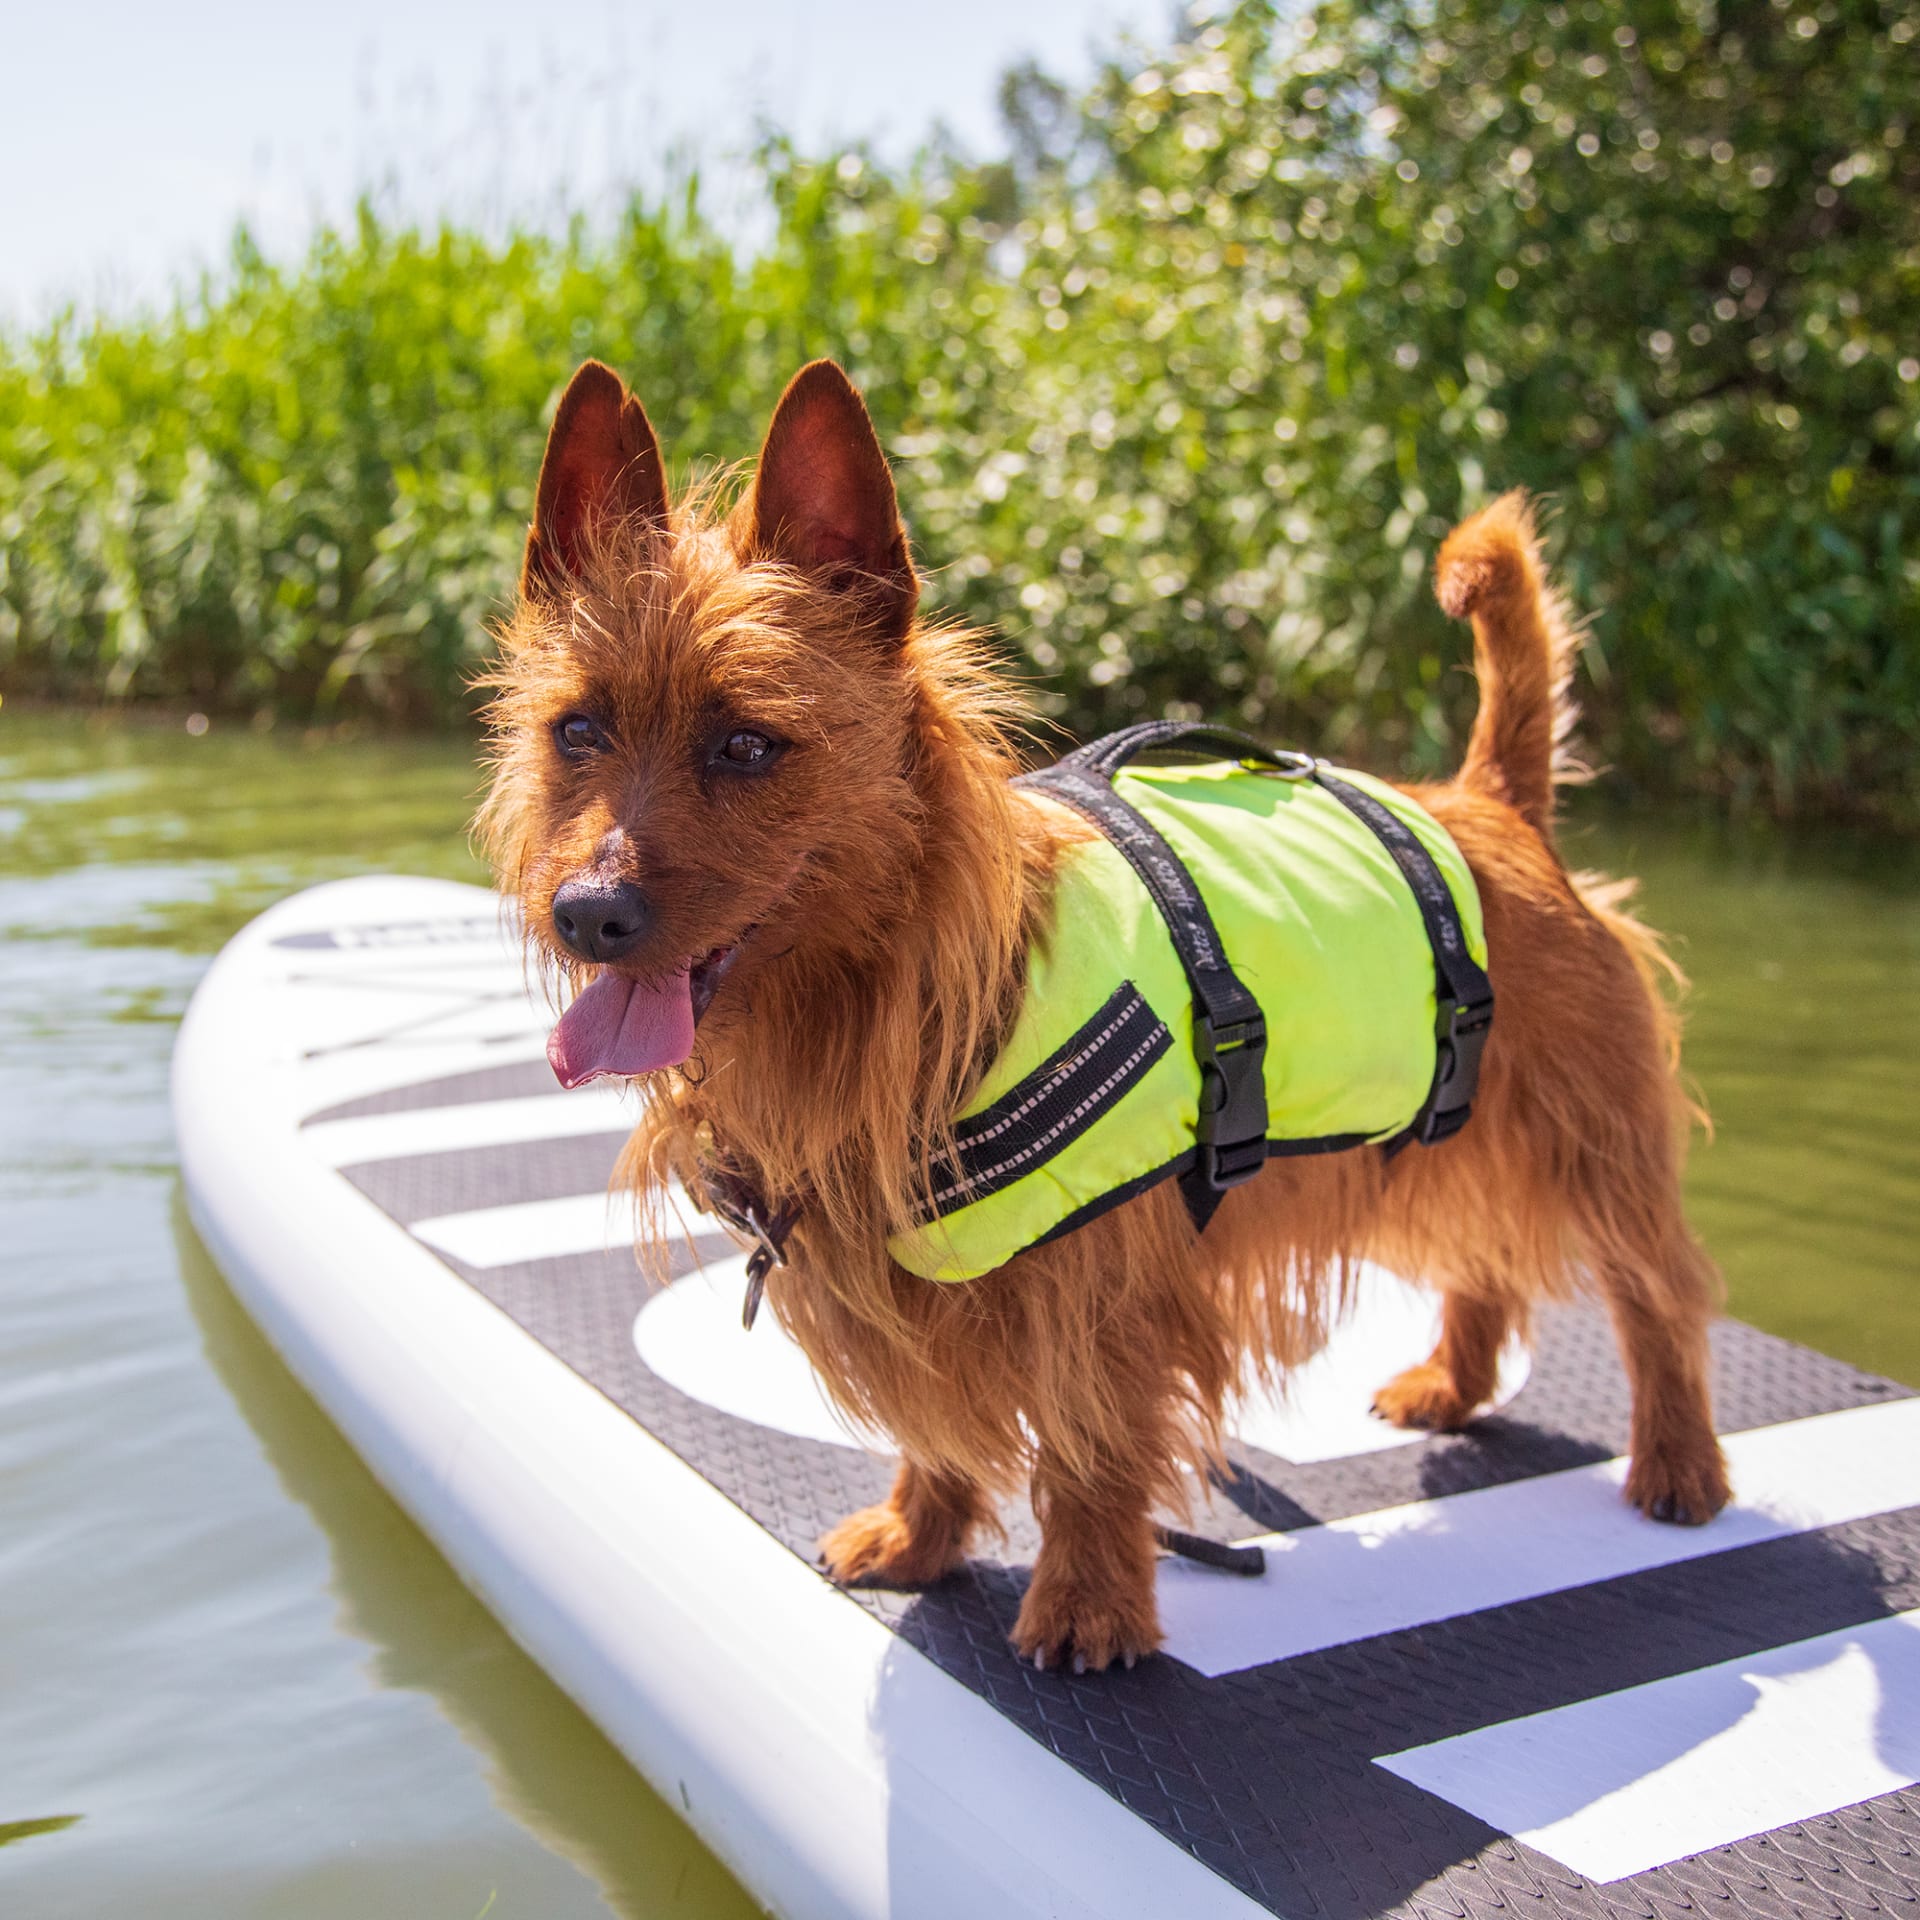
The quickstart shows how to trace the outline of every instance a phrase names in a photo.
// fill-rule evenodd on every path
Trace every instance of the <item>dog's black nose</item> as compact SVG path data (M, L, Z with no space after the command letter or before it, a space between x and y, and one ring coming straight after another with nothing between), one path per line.
M565 883L556 891L551 908L555 930L567 947L586 960L609 963L635 948L645 936L652 914L642 890L630 882L600 882L575 879Z

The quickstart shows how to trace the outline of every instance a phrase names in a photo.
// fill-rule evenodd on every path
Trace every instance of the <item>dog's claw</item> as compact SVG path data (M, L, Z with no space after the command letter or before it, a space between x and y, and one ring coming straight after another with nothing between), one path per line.
M1123 1652L1122 1659L1124 1668L1129 1671L1135 1668L1138 1657L1136 1652L1130 1649Z
M1044 1672L1047 1667L1046 1653L1044 1648L1036 1648L1032 1657L1035 1670Z
M1076 1653L1073 1658L1073 1670L1076 1676L1083 1676L1087 1670L1087 1663L1084 1654Z

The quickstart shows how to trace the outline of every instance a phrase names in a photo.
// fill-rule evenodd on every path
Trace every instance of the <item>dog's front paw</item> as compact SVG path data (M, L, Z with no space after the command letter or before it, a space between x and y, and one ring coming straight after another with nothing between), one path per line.
M930 1585L954 1569L963 1557L947 1537L936 1540L916 1539L904 1514L888 1502L852 1514L824 1536L820 1544L820 1565L839 1584L908 1589Z
M1723 1455L1716 1442L1709 1439L1697 1445L1636 1450L1631 1460L1624 1497L1653 1520L1682 1525L1702 1525L1720 1511L1731 1498L1731 1487Z
M1117 1660L1128 1669L1159 1646L1162 1636L1151 1585L1141 1594L1122 1592L1093 1592L1069 1583L1054 1583L1038 1572L1023 1601L1010 1638L1019 1655L1041 1669L1070 1667L1076 1673L1102 1671Z
M1473 1416L1477 1403L1465 1402L1448 1370L1430 1361L1411 1367L1380 1388L1371 1403L1374 1413L1394 1425L1405 1428L1446 1432L1465 1426Z

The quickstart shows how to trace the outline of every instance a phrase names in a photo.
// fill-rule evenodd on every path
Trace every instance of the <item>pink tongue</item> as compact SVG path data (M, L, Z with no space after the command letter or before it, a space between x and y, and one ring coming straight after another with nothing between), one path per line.
M580 993L552 1031L546 1053L555 1074L565 1087L574 1088L602 1075L637 1075L682 1062L692 1050L694 1026L689 976L684 970L662 986L642 985L612 972L604 972Z

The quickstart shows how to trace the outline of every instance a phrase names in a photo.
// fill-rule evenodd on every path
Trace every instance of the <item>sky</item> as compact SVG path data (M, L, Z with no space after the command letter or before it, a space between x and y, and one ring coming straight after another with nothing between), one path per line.
M383 189L391 206L495 222L606 208L626 182L660 178L669 153L696 151L724 194L741 192L739 158L769 121L812 143L852 136L900 154L939 120L975 153L998 149L997 77L1025 56L1067 79L1091 73L1094 53L1130 30L1161 33L1172 13L1168 0L850 0L694 0L329 0L324 8L275 0L0 0L0 320L28 324L68 301L114 307L155 301L223 260L235 222L244 217L274 254L298 248L319 218L338 217L364 187Z

